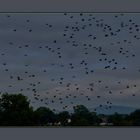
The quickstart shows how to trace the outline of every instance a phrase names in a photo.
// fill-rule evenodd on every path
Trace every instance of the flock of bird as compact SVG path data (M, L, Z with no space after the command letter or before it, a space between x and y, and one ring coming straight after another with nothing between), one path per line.
M106 14L84 13L57 13L55 14L7 14L9 15L1 14L0 17L0 72L1 80L0 91L1 95L6 92L11 93L21 93L29 97L31 103L35 106L44 106L52 108L54 111L59 110L69 110L76 105L82 104L94 109L95 112L97 107L103 107L107 110L111 109L113 105L117 105L117 100L123 99L125 104L125 97L129 98L135 101L135 98L138 98L137 93L139 86L137 80L140 74L140 66L138 65L139 49L138 43L140 42L140 26L137 22L138 19L133 15L121 14ZM136 75L136 82L133 78L133 74Z

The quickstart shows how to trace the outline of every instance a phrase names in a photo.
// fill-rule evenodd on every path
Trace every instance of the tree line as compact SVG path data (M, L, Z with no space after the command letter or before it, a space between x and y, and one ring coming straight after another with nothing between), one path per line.
M140 126L140 110L135 111L130 114L120 114L116 113L110 115L98 114L95 112L91 112L83 105L78 105L73 107L73 113L69 113L68 111L64 111L57 113L54 112L50 109L46 107L40 107L34 110L30 105L30 103L27 97L21 94L9 94L5 93L7 94L2 94L0 98L0 126L100 126L104 125L113 126Z

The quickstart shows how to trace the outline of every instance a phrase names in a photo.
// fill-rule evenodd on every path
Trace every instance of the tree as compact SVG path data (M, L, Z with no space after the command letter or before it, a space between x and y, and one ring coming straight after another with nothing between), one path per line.
M38 123L38 125L45 126L49 124L50 123L54 123L56 121L56 117L53 111L52 112L49 108L43 107L39 107L35 112Z
M68 119L70 119L70 115L69 112L65 111L61 112L58 114L58 121L62 123L60 124L64 126L68 125Z
M76 126L91 126L93 123L93 117L92 113L90 113L88 109L83 105L78 105L74 107L74 114L72 116L72 120L71 125Z
M127 115L126 115L115 113L115 114L108 116L108 120L111 124L112 122L114 126L124 126L129 125L129 123L126 118L127 118Z
M1 125L12 126L16 126L23 125L21 126L27 125L25 126L29 125L33 125L34 123L33 121L32 123L33 111L32 107L29 106L29 102L27 101L27 97L21 94L9 94L5 93L7 94L3 94L0 99L0 106L1 114L0 112L1 116L0 123Z
M134 112L130 114L129 118L132 122L132 125L136 126L140 126L140 110L138 110L134 111Z
M91 115L92 119L91 117L91 125L97 125L95 126L99 125L100 121L99 115L98 117L96 113L97 112L91 112L92 117Z

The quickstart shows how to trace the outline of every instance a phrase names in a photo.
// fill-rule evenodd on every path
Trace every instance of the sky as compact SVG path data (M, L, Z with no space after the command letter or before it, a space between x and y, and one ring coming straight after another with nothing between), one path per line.
M140 49L139 45L140 41L140 14L102 13L53 13L31 14L20 14L0 14L0 89L1 93L22 93L30 99L31 105L35 107L44 106L57 110L71 110L73 106L82 104L90 109L95 108L100 108L105 107L106 110L110 110L112 106L139 108L140 106L140 87L140 67L139 63L140 57Z

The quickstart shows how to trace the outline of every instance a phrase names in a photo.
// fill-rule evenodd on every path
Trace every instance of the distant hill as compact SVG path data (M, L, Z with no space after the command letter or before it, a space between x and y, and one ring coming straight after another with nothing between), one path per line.
M122 114L129 114L139 108L130 107L126 106L120 106L114 105L109 109L107 111L106 107L108 106L105 105L101 107L97 107L95 108L98 115L99 114L114 114L116 112ZM94 111L94 109L89 109L90 111Z
M88 108L90 112L95 112L94 109L96 109L97 114L107 114L105 115L114 114L116 112L122 114L129 114L133 112L138 109L140 109L140 108L136 108L127 106L122 106L114 105L111 107L112 108L107 110L106 107L108 106L104 105L102 107ZM70 113L73 113L73 110L66 110ZM56 110L57 113L63 111L61 110Z

